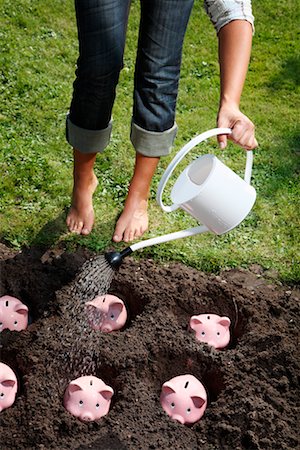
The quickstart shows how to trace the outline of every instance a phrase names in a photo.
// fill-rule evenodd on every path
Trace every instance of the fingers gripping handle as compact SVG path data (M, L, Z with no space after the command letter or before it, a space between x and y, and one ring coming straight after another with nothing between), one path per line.
M163 193L166 185L173 172L177 166L190 150L205 140L211 137L223 134L231 134L232 130L229 128L214 128L203 133L197 136L190 141L178 152L169 165L165 171L162 177L158 186L157 194L156 198L157 202L165 212L170 212L178 209L179 205L175 204L169 205L164 205L162 198ZM250 185L251 173L252 169L253 157L252 151L247 151L247 156L245 174L244 180Z

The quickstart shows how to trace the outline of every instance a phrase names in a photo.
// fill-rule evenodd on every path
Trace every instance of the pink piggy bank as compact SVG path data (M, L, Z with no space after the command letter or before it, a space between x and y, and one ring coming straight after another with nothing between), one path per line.
M5 329L8 329L12 331L20 331L26 329L28 324L28 308L21 301L16 298L7 295L0 297L0 332Z
M207 404L207 396L205 388L199 380L192 375L186 374L171 379L163 384L160 399L161 405L166 412L172 419L176 420L182 424L192 424L198 421L204 414Z
M4 363L0 363L0 412L5 409L9 407L14 403L17 390L17 379L15 374L11 368Z
M93 329L108 333L117 330L121 329L125 324L127 319L127 311L125 306L122 300L115 296L110 294L105 295L96 297L93 301L86 302L87 308L88 319L90 324Z
M215 314L203 314L196 316L192 316L190 320L190 328L195 331L196 339L202 342L212 346L218 349L223 348L227 346L230 340L230 333L229 328L231 323L229 317L221 317Z
M109 410L112 396L114 392L112 388L104 383L102 380L94 376L83 376L70 382L64 394L64 407L73 415L83 421L93 421L98 419L107 414Z

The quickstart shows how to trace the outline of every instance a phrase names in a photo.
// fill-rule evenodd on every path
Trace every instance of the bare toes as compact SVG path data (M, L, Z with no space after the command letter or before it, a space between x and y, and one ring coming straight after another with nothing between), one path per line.
M124 229L122 225L118 223L117 223L113 237L113 241L115 242L119 242L121 241L123 237L123 233Z

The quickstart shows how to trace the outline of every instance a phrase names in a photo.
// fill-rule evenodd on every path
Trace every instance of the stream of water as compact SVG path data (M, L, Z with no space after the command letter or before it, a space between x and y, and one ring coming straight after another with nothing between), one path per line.
M85 375L95 374L96 369L93 357L93 350L97 336L97 332L92 329L88 320L88 309L85 302L93 300L97 296L105 295L109 290L114 274L114 270L106 260L103 254L85 262L79 274L78 274L70 291L70 298L65 306L65 311L69 326L67 336L65 337L66 351L64 355L64 359L68 369L66 374L68 379L73 379Z

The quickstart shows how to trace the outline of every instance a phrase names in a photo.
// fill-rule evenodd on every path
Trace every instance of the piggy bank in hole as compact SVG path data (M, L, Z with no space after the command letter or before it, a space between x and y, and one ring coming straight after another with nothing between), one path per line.
M11 368L4 363L0 363L0 412L5 409L9 407L14 403L17 391L17 379L15 374Z
M205 388L197 378L189 374L181 375L171 379L163 384L160 399L161 404L166 413L173 419L183 424L192 424L198 421L203 415L207 405L207 396Z
M121 329L125 325L127 318L127 311L125 306L122 300L116 296L109 294L104 295L96 297L95 299L86 303L87 312L88 320L90 325L93 329L108 333L114 331Z
M109 411L111 399L114 393L113 389L107 385L100 379L94 376L83 376L70 382L64 394L64 407L73 415L83 421L93 421L99 419L107 414Z
M195 331L196 339L202 342L219 349L223 348L227 346L230 340L230 332L229 328L231 323L229 317L222 317L217 314L203 314L196 316L192 316L190 320L190 328Z
M23 304L20 300L16 298L11 296L5 295L0 298L0 331L7 329L14 331L20 331L26 329L28 324L28 310L27 306Z

